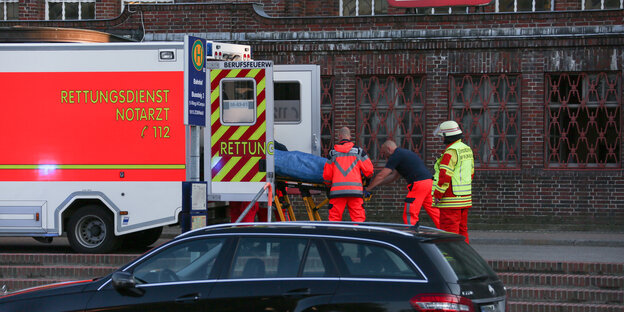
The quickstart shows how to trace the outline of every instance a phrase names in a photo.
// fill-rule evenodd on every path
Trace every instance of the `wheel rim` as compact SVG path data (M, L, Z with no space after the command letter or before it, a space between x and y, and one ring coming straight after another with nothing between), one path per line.
M100 218L96 216L91 215L82 217L77 223L76 226L76 237L81 245L89 248L93 248L98 246L102 244L106 237L107 232L105 222Z

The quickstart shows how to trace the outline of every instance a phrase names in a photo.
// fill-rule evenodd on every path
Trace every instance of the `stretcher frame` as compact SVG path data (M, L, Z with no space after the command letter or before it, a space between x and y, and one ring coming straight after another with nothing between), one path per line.
M292 203L286 190L286 188L297 189L300 191L308 217L310 221L322 221L318 212L319 209L329 203L329 199L327 198L317 204L315 203L311 193L311 191L316 191L327 192L328 188L324 183L317 183L298 180L286 177L277 177L275 182L276 190L274 198L274 202L277 209L277 213L276 217L277 221L287 221L286 217L283 212L284 207L287 211L289 221L296 221Z

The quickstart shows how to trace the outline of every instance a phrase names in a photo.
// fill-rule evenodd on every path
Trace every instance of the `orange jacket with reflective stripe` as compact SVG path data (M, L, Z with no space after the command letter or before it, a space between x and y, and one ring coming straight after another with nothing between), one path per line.
M354 143L347 140L343 140L334 146L334 149L330 151L327 162L324 167L323 177L324 181L330 188L329 198L344 197L362 197L363 193L362 176L368 178L372 177L374 169L371 161L364 150L354 145Z

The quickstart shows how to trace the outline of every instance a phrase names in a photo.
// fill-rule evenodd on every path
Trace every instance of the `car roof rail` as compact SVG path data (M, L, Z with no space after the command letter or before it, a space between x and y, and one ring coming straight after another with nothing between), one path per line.
M411 225L395 223L375 222L363 222L341 221L281 221L279 222L249 222L227 223L211 225L186 232L179 235L176 237L182 237L201 231L212 230L226 228L232 228L242 226L248 227L253 226L317 226L341 228L361 229L374 230L396 233L405 236L413 236L413 233L406 232L406 230L410 230L418 232L421 227L418 223L415 226ZM433 229L435 228L424 227L424 228Z

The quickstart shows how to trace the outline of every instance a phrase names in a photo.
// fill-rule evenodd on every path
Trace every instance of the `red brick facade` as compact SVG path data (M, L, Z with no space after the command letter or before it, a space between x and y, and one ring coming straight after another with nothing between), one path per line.
M419 121L423 143L419 151L430 168L443 148L441 140L431 135L437 124L454 116L451 78L474 77L496 78L510 76L518 77L519 85L514 87L518 94L512 114L500 121L493 109L490 118L496 127L504 123L508 126L495 141L513 145L509 150L494 143L489 149L514 154L504 162L496 161L493 166L478 166L473 187L472 222L516 223L521 222L576 224L578 228L621 227L624 222L624 183L622 164L622 64L624 60L624 15L622 10L586 11L560 11L537 13L493 13L493 6L469 9L476 14L450 15L405 14L405 9L390 8L392 14L375 16L338 17L338 1L266 1L263 9L248 3L195 3L163 5L133 5L118 16L118 1L102 0L97 2L97 21L41 22L41 16L31 12L39 1L24 2L23 20L0 22L0 26L47 26L95 29L139 40L181 40L186 32L212 40L251 44L254 59L268 59L281 64L312 63L321 65L323 78L333 80L333 128L348 126L358 134L366 122L358 112L358 78L415 76L424 78L424 117ZM591 119L586 123L598 131L579 129L581 141L606 140L609 147L615 143L616 160L583 167L568 166L553 167L547 156L554 153L557 157L601 154L591 147L586 152L574 144L571 148L549 149L554 132L568 141L566 126L548 116L558 104L547 104L547 75L609 73L618 77L608 91L593 91L595 87L575 86L565 94L588 93L588 98L602 96L591 94L603 92L608 100L597 100L596 108L587 108L586 101L568 110L573 122L578 109ZM405 190L402 182L375 192L374 199L366 204L368 219L374 221L400 221ZM555 9L577 10L581 7L578 1L555 2ZM610 128L599 125L592 117L595 111L610 118ZM358 144L375 151L375 144L358 137ZM616 139L602 133L605 129L616 130ZM377 141L388 138L380 132L371 134ZM479 151L479 137L475 136L472 148ZM509 111L510 102L506 98L501 106ZM508 143L512 130L516 143Z

